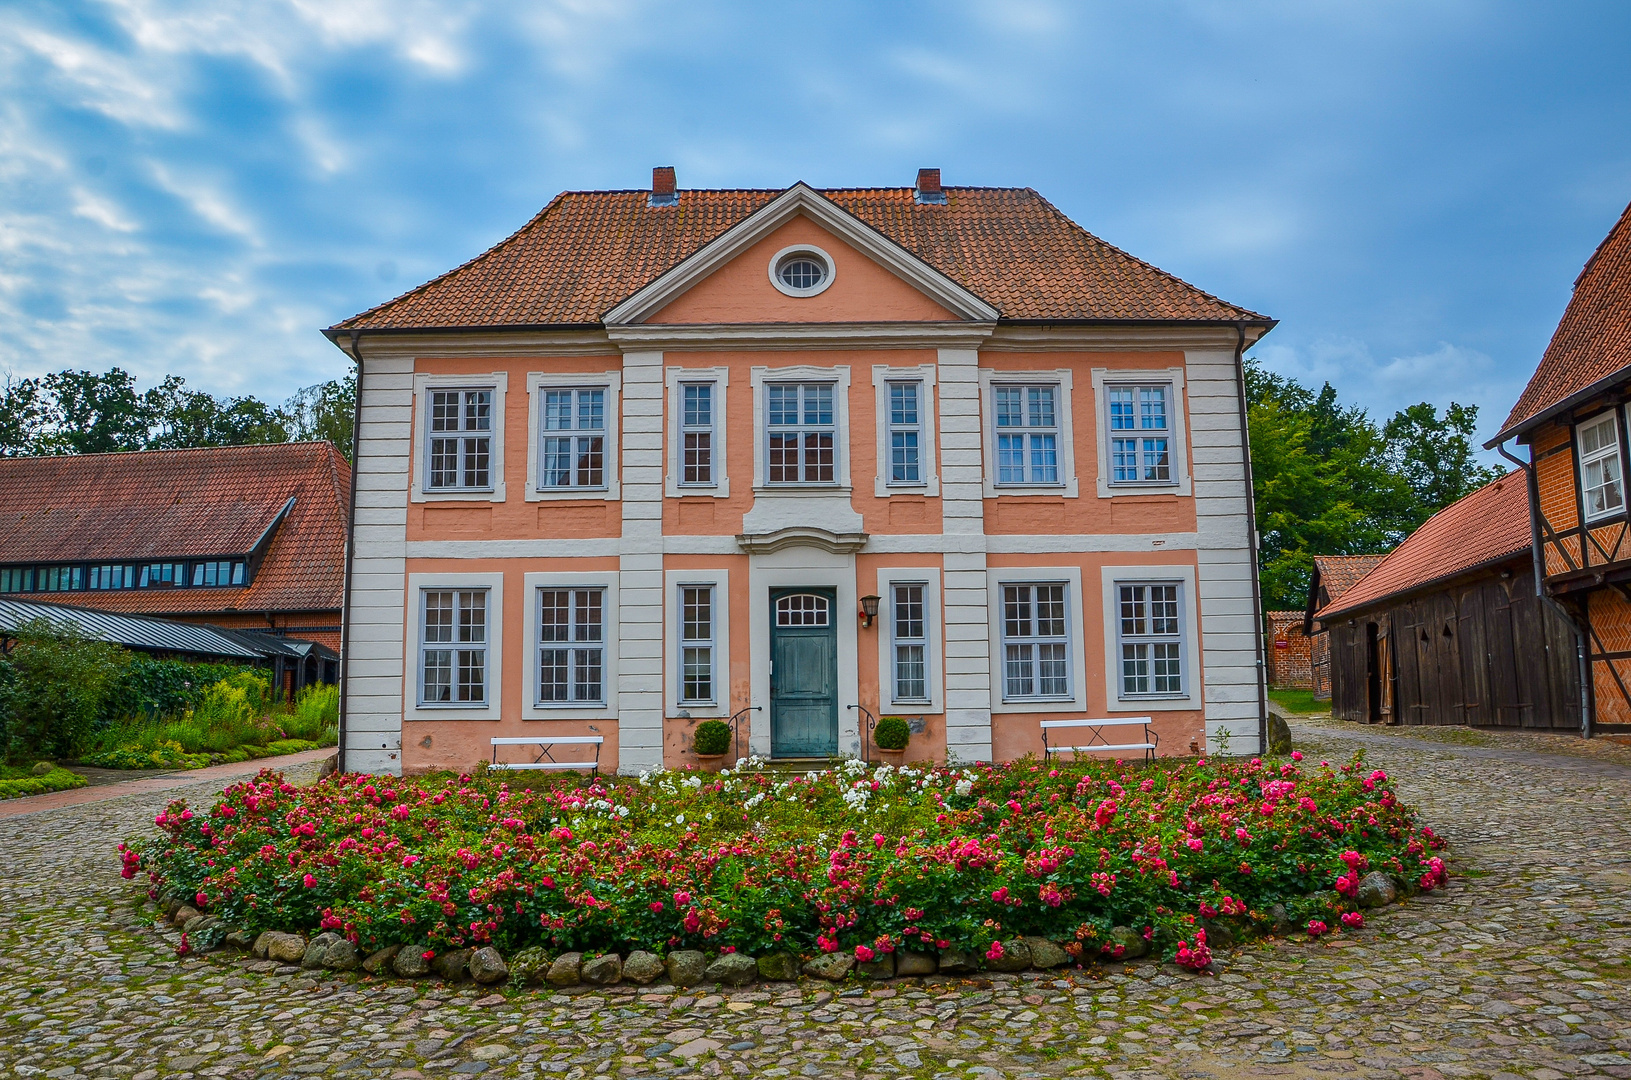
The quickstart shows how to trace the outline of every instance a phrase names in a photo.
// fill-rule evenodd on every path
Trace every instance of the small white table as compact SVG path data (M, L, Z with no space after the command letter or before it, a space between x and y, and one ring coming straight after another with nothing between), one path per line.
M490 768L495 769L520 770L587 769L592 773L598 773L600 749L604 741L603 736L530 736L526 737L495 737L491 739L493 758ZM537 747L538 751L533 761L518 763L498 762L498 747L506 745ZM594 746L594 761L558 761L553 758L552 751L555 746Z
M1044 747L1044 757L1061 753L1142 751L1146 761L1153 761L1159 736L1151 730L1151 717L1139 717L1096 719L1045 720L1040 722ZM1084 731L1088 737L1085 745L1049 745L1049 731L1064 732ZM1125 742L1111 743L1107 737L1112 734L1121 739L1142 735L1143 742ZM1124 730L1137 727L1138 733Z

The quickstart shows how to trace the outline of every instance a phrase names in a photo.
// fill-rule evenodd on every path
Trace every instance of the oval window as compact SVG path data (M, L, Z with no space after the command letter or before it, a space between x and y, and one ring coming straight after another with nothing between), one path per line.
M833 263L824 251L808 247L793 247L777 253L770 266L770 279L777 289L787 295L798 297L809 297L821 293L831 284L833 277Z
M801 291L812 289L825 278L825 268L812 257L797 256L787 260L782 264L780 275L783 282L793 289Z

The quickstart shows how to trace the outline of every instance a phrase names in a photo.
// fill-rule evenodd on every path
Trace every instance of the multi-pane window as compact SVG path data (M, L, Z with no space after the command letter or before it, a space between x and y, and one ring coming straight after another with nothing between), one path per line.
M1578 432L1582 495L1586 518L1594 519L1624 510L1624 492L1615 413L1611 412L1599 419L1581 426Z
M890 484L919 484L923 482L921 455L923 436L922 410L923 384L917 381L889 382L889 409L888 428L890 463Z
M713 585L681 585L679 603L681 626L681 672L680 701L687 703L713 702L716 698L715 681L715 593Z
M38 568L36 588L40 591L76 591L83 588L84 580L84 568L80 566L47 566Z
M138 587L184 586L187 581L185 563L156 563L140 566Z
M539 589L538 701L545 704L600 703L605 702L605 590L597 588L546 588Z
M217 586L242 585L245 581L245 568L243 562L232 560L215 560L193 564L192 585L206 587Z
M422 592L422 629L421 702L428 705L445 704L485 705L487 701L488 593L487 589L427 589Z
M0 593L28 592L33 590L34 572L32 567L21 567L0 569Z
M834 385L830 383L771 383L766 386L766 411L768 459L768 482L772 484L832 484L836 481L835 449Z
M892 587L892 597L895 697L897 701L928 701L926 660L927 646L924 596L927 587L922 583L894 583Z
M1123 584L1118 586L1118 634L1121 664L1121 697L1183 694L1182 654L1183 648L1178 584L1168 584Z
M1058 385L1010 386L994 386L995 406L997 481L998 485L1054 485L1059 483L1058 442L1060 434L1057 401Z
M434 390L429 393L430 414L428 490L485 489L491 487L491 440L493 390Z
M540 487L544 489L605 488L606 388L551 389L543 392Z
M1066 586L1062 583L1008 584L1002 586L1003 600L1004 696L1008 699L1039 698L1065 698L1070 696L1070 668L1067 629L1067 605Z
M1169 483L1172 479L1170 454L1171 430L1168 403L1169 387L1165 385L1149 386L1112 386L1107 389L1111 435L1111 475L1113 483Z
M681 385L681 481L682 485L711 486L715 484L714 465L715 383L687 383Z
M813 594L793 594L780 597L776 600L775 611L777 626L825 626L829 624L829 603L825 596Z
M119 564L91 565L88 575L88 587L93 590L102 590L132 588L137 585L136 567Z

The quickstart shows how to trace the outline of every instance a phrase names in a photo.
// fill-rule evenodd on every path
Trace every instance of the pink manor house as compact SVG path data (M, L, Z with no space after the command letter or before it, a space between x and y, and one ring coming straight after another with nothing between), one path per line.
M922 170L913 188L677 191L672 168L656 169L650 190L564 192L511 237L457 269L324 332L360 366L359 422L346 596L343 767L385 773L468 767L491 756L493 738L601 736L600 768L624 773L696 763L692 734L705 718L737 719L744 753L799 760L863 755L871 716L904 716L914 732L907 757L969 763L1042 753L1041 720L1151 716L1161 754L1259 747L1264 690L1240 356L1274 321L1209 295L1087 233L1031 189L941 187L938 170Z

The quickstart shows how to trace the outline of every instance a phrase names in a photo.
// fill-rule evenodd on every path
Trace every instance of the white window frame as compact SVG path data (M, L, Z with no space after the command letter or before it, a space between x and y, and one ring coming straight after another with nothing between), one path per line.
M610 691L605 675L606 659L607 600L604 587L591 586L545 585L529 592L529 617L537 617L539 642L528 657L534 676L534 704L541 709L567 705L589 708L606 705ZM543 677L542 654L546 649L567 654L566 689L571 696L559 699L545 699L542 693ZM543 642L543 599L547 593L566 597L566 638ZM593 696L577 696L583 689L582 682L576 678L579 655L599 651L597 683L601 693ZM592 601L599 599L599 639L579 639L576 634L585 613L593 608Z
M731 714L730 614L731 596L728 569L665 570L664 575L666 617L664 623L665 708L668 717L725 718ZM714 591L713 620L714 678L714 700L709 703L682 700L683 668L683 642L681 638L681 589L685 586L711 586Z
M411 502L486 502L501 503L505 501L505 403L509 373L500 371L489 373L465 374L446 374L418 372L413 376L415 430L412 485L410 497ZM425 486L428 478L430 429L430 390L480 390L492 390L492 427L490 433L490 488L472 489L430 489Z
M1046 371L1014 371L981 367L979 371L981 394L982 439L984 448L983 488L985 497L1041 495L1074 498L1078 496L1078 483L1074 459L1073 374L1069 368ZM1051 484L997 484L997 467L996 388L1006 386L1029 386L1052 384L1057 387L1056 410L1059 482Z
M1107 566L1101 567L1104 650L1104 674L1108 712L1196 711L1202 707L1201 637L1197 606L1197 577L1194 565L1155 564ZM1179 615L1183 638L1184 692L1176 695L1122 695L1119 620L1119 588L1120 584L1179 584Z
M876 592L882 598L877 619L880 701L893 714L933 715L944 712L944 634L941 598L941 569L937 567L903 567L890 566L878 568ZM920 584L924 585L925 659L925 682L926 698L900 698L896 692L894 643L894 588L895 584Z
M896 494L939 496L938 458L935 425L937 411L936 364L909 367L873 366L872 374L875 396L877 442L874 493L877 498L886 498ZM891 383L919 382L920 480L913 482L892 481L891 412Z
M1579 463L1579 491L1582 516L1585 521L1593 522L1624 515L1626 510L1625 466L1621 448L1619 410L1612 408L1575 426L1576 451ZM1594 513L1591 509L1586 470L1591 466L1612 458L1618 469L1619 505ZM1613 436L1612 444L1588 454L1583 446L1586 431L1598 428L1606 423Z
M620 499L620 449L621 371L600 372L529 372L526 377L529 402L526 501L614 501ZM544 395L547 390L604 389L606 393L605 412L605 434L604 488L540 488L543 443Z
M666 497L704 497L729 498L730 485L727 467L728 415L726 410L730 369L723 367L697 368L669 367L665 369L669 432L664 492ZM683 484L683 387L688 384L713 383L713 461L714 483L706 484Z
M792 496L851 491L849 416L850 369L848 365L826 366L795 365L784 367L752 367L751 372L751 388L753 397L754 443L754 493L774 496L783 494ZM829 382L834 384L834 484L768 484L767 390L766 383Z
M618 573L615 569L599 571L530 571L523 575L524 602L523 623L524 655L527 668L523 678L521 716L527 720L577 720L612 719L617 716L618 692L617 676L619 645ZM604 657L602 672L605 703L562 702L540 702L537 658L541 647L540 632L539 591L546 588L599 589L604 591L603 636Z
M503 690L503 592L504 578L502 573L416 573L408 575L408 601L409 639L413 644L410 676L404 689L404 715L406 719L429 720L499 720L501 713ZM487 591L487 702L480 706L467 703L427 704L420 700L423 683L423 654L425 646L423 620L423 595L427 590L478 590Z
M781 249L773 255L768 265L769 279L774 288L785 295L796 298L806 298L818 295L830 288L836 276L836 263L829 253L818 247L808 244L796 244ZM813 260L824 264L824 275L821 281L810 287L802 289L793 287L781 279L779 272L784 261L795 255L807 255L816 256Z
M1091 377L1098 437L1096 441L1097 473L1097 496L1103 498L1134 494L1169 494L1187 496L1192 493L1192 481L1189 467L1187 437L1187 402L1184 367L1157 369L1092 369ZM1112 482L1112 441L1116 435L1110 428L1109 388L1119 386L1148 386L1166 385L1170 391L1168 404L1170 480L1161 481Z
M1187 620L1183 617L1184 599L1182 582L1158 579L1137 581L1117 581L1114 596L1117 607L1112 623L1117 637L1116 659L1117 695L1124 700L1186 697L1189 675L1185 644L1187 633ZM1143 691L1128 690L1126 647L1139 645L1176 644L1178 653L1178 689L1155 689L1154 682L1158 677L1154 669L1156 657L1145 658L1150 667L1145 677L1150 680L1151 688ZM1153 628L1155 617L1151 605L1156 602L1148 591L1157 589L1172 591L1177 631L1175 635L1157 635ZM1145 618L1151 623L1144 634L1127 635L1125 606L1128 590L1146 590L1142 601L1146 606Z
M1086 711L1086 673L1084 657L1084 600L1081 566L1026 566L988 568L987 572L992 712L997 713L1040 713ZM1004 585L1061 584L1066 586L1067 655L1070 673L1070 694L1066 697L1030 697L1009 699L1006 695L1003 594Z

